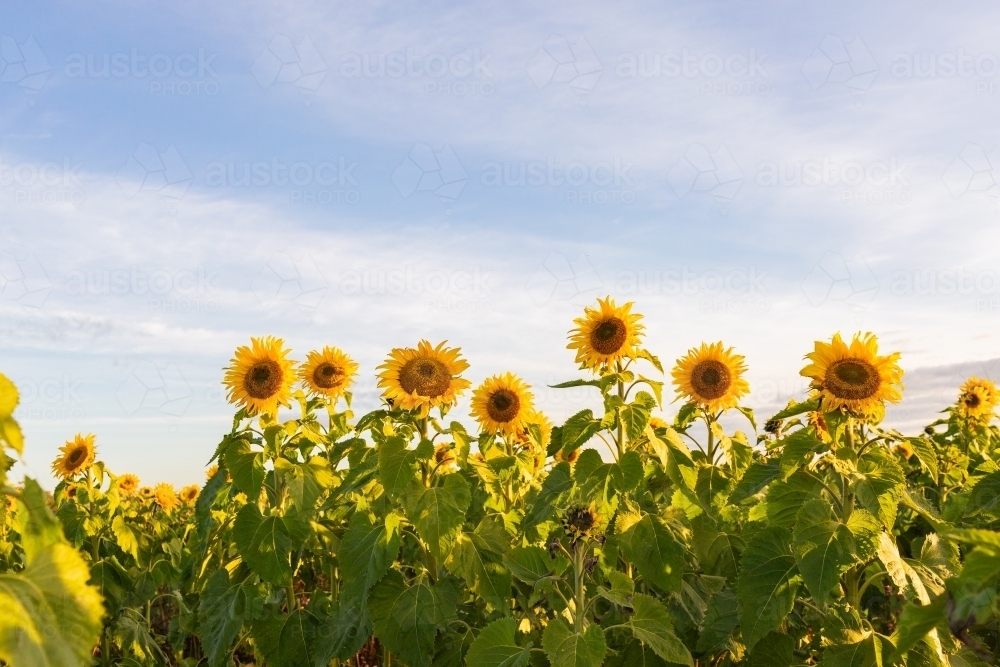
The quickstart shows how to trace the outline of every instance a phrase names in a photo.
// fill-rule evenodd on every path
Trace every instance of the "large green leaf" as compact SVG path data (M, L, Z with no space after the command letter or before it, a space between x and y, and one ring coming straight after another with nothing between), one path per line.
M629 561L633 563L646 581L664 592L672 592L681 590L684 560L684 550L668 528L656 517L647 513L622 535L621 547Z
M279 516L263 516L255 503L243 506L237 515L233 529L233 537L243 559L252 570L267 582L278 585L287 585L291 574L290 556L294 545L291 531L284 518Z
M824 604L839 583L839 578L856 560L856 549L854 536L847 526L833 518L831 507L825 500L817 498L806 502L799 511L794 531L793 544L796 562L804 582L815 600Z
M508 613L510 605L512 578L510 572L503 564L503 556L507 545L491 543L488 532L493 519L487 518L474 533L461 533L446 564L451 570L464 578L470 589L479 595L502 613ZM500 531L504 530L501 524Z
M755 495L765 488L768 484L779 476L780 468L778 462L756 462L751 464L730 495L729 502L735 504Z
M524 647L518 646L515 639L516 621L512 618L503 618L491 623L484 628L469 648L466 656L467 664L476 667L523 667L528 664L532 643L528 642Z
M570 464L566 462L560 462L550 471L542 483L541 489L522 521L522 530L526 530L548 519L554 511L554 502L561 494L569 490L573 485L572 470Z
M710 601L706 611L702 631L697 641L696 650L703 653L712 652L720 647L732 633L739 624L737 596L727 588L715 594Z
M389 514L385 519L377 518L373 521L366 512L358 511L353 514L349 522L348 528L341 541L338 557L346 589L350 589L350 593L359 596L367 593L374 584L384 575L395 560L400 547L401 535L399 528L400 518L397 514Z
M43 491L33 479L27 478L17 513L23 518L22 535L26 565L20 573L0 575L0 657L14 667L81 667L92 663L91 651L100 634L104 612L101 597L96 588L88 584L90 570L78 552L66 543L57 520L48 508Z
M859 642L851 644L830 646L823 652L820 663L821 667L888 667L893 646L888 640L874 633L870 633L867 637Z
M673 631L673 626L667 610L660 601L653 597L636 593L632 598L633 614L629 617L628 622L634 636L654 650L654 652L669 663L693 666L693 659L689 651Z
M228 571L224 567L212 574L201 596L198 611L199 636L210 665L216 667L222 665L228 656L230 647L245 622L258 618L263 610L264 592L261 587L254 585L251 581L252 577L246 577L232 584Z
M264 452L252 450L248 442L241 439L237 439L230 442L223 454L223 460L225 467L230 473L237 489L245 494L252 501L256 500L260 493L266 473L264 466Z
M433 586L423 581L407 587L401 573L393 569L373 588L369 601L375 634L390 652L411 667L427 667L431 662L434 654L435 638L438 628L454 615L458 597L458 590L451 581L441 580Z
M852 488L862 506L880 520L887 530L892 530L904 485L905 478L902 470L891 454L879 447L872 447L859 460L858 467L860 477L852 483Z
M552 667L601 667L607 648L603 632L600 626L591 625L582 633L575 632L562 617L555 617L546 627L543 634L542 645Z
M416 469L416 456L415 451L408 448L404 439L394 435L378 446L378 472L379 480L389 497L396 497L403 493L414 476Z
M253 623L253 635L256 645L265 658L269 667L305 667L318 666L326 664L317 649L318 619L307 609L298 609L289 614L281 613L272 608L269 614Z
M747 667L789 667L798 663L793 653L796 643L794 639L788 635L777 632L770 632L764 640L757 643L750 654Z
M561 430L561 441L563 454L567 456L591 439L601 428L601 420L594 419L592 410L585 409L570 417L564 424Z
M323 491L331 486L333 482L333 477L326 459L319 456L315 456L305 463L293 463L283 458L279 458L275 465L275 469L283 477L291 499L293 503L300 512L310 512Z
M988 474L978 481L971 491L968 503L965 509L965 515L972 516L983 512L995 514L1000 502L1000 470Z
M658 436L651 428L647 430L651 444L670 480L676 485L693 491L696 484L698 474L688 449L675 429L667 428L663 437Z
M795 524L798 511L808 499L818 496L822 484L810 475L803 471L799 471L792 474L787 480L775 482L769 487L766 497L766 512L770 525L779 527L790 528Z
M643 479L643 468L640 456L634 451L626 452L618 462L605 463L596 449L586 449L580 456L575 466L574 477L584 497L596 500L610 513L616 505L618 494L633 490Z
M791 547L791 533L785 528L773 526L764 529L750 540L743 554L737 588L738 611L745 645L750 648L769 632L778 628L793 606L800 581L795 560Z
M0 372L0 418L6 418L11 417L19 401L19 394L17 388L11 380Z
M781 440L782 452L780 459L780 468L782 480L786 480L793 473L812 459L815 453L823 447L823 443L816 435L812 428L806 428L795 431Z
M923 605L914 599L904 607L899 619L899 624L896 637L896 645L893 657L894 660L900 657L912 648L940 624L948 620L945 613L947 601L946 596L942 595L927 605Z
M452 474L445 477L442 486L427 488L412 486L407 495L407 518L415 525L420 536L427 544L431 552L438 560L443 562L450 552L459 536L471 498L468 482L460 474Z

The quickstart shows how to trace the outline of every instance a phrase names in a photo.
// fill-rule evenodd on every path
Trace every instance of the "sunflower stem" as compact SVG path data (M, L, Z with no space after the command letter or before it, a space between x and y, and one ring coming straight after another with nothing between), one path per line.
M624 453L623 430L623 426L621 418L621 407L618 407L617 436L616 442L617 448L617 460L620 461ZM624 404L625 398L625 390L623 381L620 379L617 384L618 396ZM616 364L619 379L623 370L620 360Z

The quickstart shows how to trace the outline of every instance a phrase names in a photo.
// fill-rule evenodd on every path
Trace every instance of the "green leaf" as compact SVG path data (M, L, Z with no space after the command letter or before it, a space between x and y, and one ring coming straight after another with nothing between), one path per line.
M689 651L673 632L673 626L666 608L656 598L641 594L634 594L632 600L633 614L629 617L628 622L634 636L654 650L656 654L668 662L675 664L684 664L693 667L693 659Z
M20 425L11 417L0 417L0 437L12 448L19 454L23 454L24 437Z
M775 632L771 632L765 637L765 641L758 642L750 653L747 663L747 667L790 667L798 663L793 653L796 643L794 639L786 634Z
M304 667L317 664L322 656L317 652L317 643L318 621L312 613L305 609L298 609L287 615L273 612L265 617L253 623L253 636L257 646L266 659L268 667Z
M663 367L658 357L647 350L643 349L639 349L636 354L637 358L648 360L659 372L663 373Z
M601 626L591 625L582 633L576 633L562 617L555 617L546 627L543 634L542 645L552 667L601 667L607 648Z
M922 467L926 469L934 481L938 481L939 472L937 454L931 441L927 438L923 437L917 438L909 438L908 441L919 461Z
M556 559L552 559L544 548L536 546L526 546L513 548L504 556L503 563L515 577L529 584L534 585L541 579L554 573L558 574L569 562L562 556Z
M225 467L230 473L237 489L245 494L252 501L258 498L262 487L266 472L263 466L264 460L264 452L251 450L249 443L242 439L232 440L225 450L223 456L223 462Z
M915 601L909 602L904 608L900 616L896 637L896 646L892 659L894 663L941 623L947 621L945 612L947 600L946 595L941 595L928 605L923 605Z
M348 528L341 541L338 556L346 589L351 589L348 593L359 597L365 595L378 580L382 578L395 560L399 550L401 538L399 527L400 517L394 514L372 521L366 512L358 511L353 514L349 522Z
M591 439L601 428L601 421L595 419L592 410L585 409L570 417L562 427L562 450L565 456L570 454Z
M757 494L781 474L778 462L756 462L751 464L732 492L729 497L729 503L734 504L738 503Z
M889 453L878 447L873 447L859 459L858 466L861 477L852 483L852 488L862 506L879 519L888 530L892 530L905 480L902 469Z
M378 446L378 470L379 480L388 496L395 498L402 494L413 478L416 471L416 453L408 448L404 439L394 435Z
M778 444L782 446L780 465L782 479L787 480L791 474L812 460L815 453L823 447L823 443L816 435L812 428L805 428L796 431L781 440Z
M479 595L504 615L509 612L512 581L511 574L502 563L503 555L507 545L492 545L484 534L489 528L489 516L475 533L461 533L446 564L449 569L463 577L471 590Z
M621 546L626 558L635 565L639 573L646 581L664 592L672 592L681 590L684 561L684 550L667 527L656 517L647 513L623 534Z
M677 431L669 427L662 438L649 429L648 433L653 448L671 481L678 486L693 490L697 482L698 474L688 448L681 439Z
M444 478L443 486L427 488L411 487L407 497L407 518L415 525L420 536L428 545L431 552L438 560L443 562L450 552L459 535L471 497L469 484L460 474L450 474Z
M522 530L526 530L548 519L555 509L553 504L560 495L573 487L572 470L570 464L564 461L558 464L551 470L543 481L541 489L530 508L526 513L521 525Z
M846 525L854 536L858 558L864 561L870 560L875 557L883 525L870 513L862 508L855 508Z
M201 597L198 610L199 635L211 667L218 667L224 664L234 641L245 621L250 621L260 616L263 610L264 592L259 586L253 586L250 582L251 576L231 584L228 571L223 567L212 574Z
M812 412L818 410L819 406L819 400L817 399L792 404L792 405L780 411L771 417L771 420L782 420L808 412Z
M656 403L655 399L646 392L638 392L635 401L621 409L620 416L628 442L636 440L643 434L649 422L652 408Z
M794 524L799 510L808 499L818 496L822 483L803 471L799 471L793 474L786 480L773 483L768 490L766 497L766 514L771 525L790 529Z
M221 466L213 477L207 481L196 500L195 513L195 521L199 536L204 540L208 537L213 521L211 514L211 509L220 491L227 484L227 470Z
M515 639L516 621L512 618L502 618L491 623L481 630L479 635L469 648L466 658L467 664L477 667L526 667L530 656L531 642L523 647L518 646Z
M293 463L283 458L279 458L275 464L275 468L283 477L293 504L301 512L308 512L312 510L323 491L333 485L333 476L329 468L329 464L324 457L315 456L305 463Z
M274 585L286 585L291 575L290 556L293 549L293 543L291 532L284 519L279 516L263 516L256 504L247 504L237 514L233 529L233 537L243 559L252 570L264 580Z
M625 607L632 607L632 602L631 597L634 592L634 583L630 577L623 573L613 570L607 573L608 579L612 586L610 590L600 586L598 587L598 591L601 596L615 604Z
M793 542L796 563L803 580L813 597L819 603L825 603L839 583L840 575L854 564L856 547L854 536L846 525L833 519L829 503L821 499L813 499L804 504L799 512L795 526Z
M433 587L423 580L407 588L401 573L392 569L373 589L369 601L375 634L390 652L411 667L426 667L430 665L434 654L435 638L438 628L455 614L458 592L453 583L447 580L440 580Z
M977 482L971 490L971 495L965 509L965 516L974 516L981 513L996 514L998 506L1000 506L1000 470L988 474Z
M121 645L123 652L128 651L144 664L163 665L166 659L163 652L147 629L145 619L134 610L128 609L116 619L113 629L107 629L113 636L117 644Z
M776 630L793 607L800 580L791 546L791 534L786 528L771 526L761 531L750 540L743 554L737 587L738 610L744 641L749 649L769 632Z
M701 653L709 653L713 652L722 646L739 624L737 596L732 591L725 589L712 596L706 611L702 631L697 641L696 650Z
M574 470L574 478L584 497L601 500L605 509L613 510L612 501L616 501L618 494L633 490L643 478L643 468L640 456L634 450L624 453L619 462L605 463L596 449L588 449L581 453Z
M891 643L875 633L870 633L868 637L861 641L853 644L832 646L828 648L823 652L820 664L823 667L883 667L889 664L889 654L892 649Z
M118 546L125 552L130 554L137 559L139 553L141 534L135 524L126 521L123 516L120 514L115 516L112 522L112 531L115 535Z
M51 667L81 667L92 663L91 650L100 635L104 613L101 597L96 588L88 584L91 574L81 555L68 544L62 534L58 521L48 508L44 493L35 480L26 477L18 512L19 517L27 517L22 526L26 565L21 572L0 575L0 658L12 666Z

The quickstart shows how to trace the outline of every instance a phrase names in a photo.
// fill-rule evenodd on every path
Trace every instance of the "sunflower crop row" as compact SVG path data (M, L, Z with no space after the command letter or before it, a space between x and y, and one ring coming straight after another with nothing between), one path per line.
M816 342L801 373L811 381L807 394L761 422L742 402L749 392L744 358L722 342L702 343L677 360L669 375L680 408L670 424L654 415L664 404L664 368L645 347L642 315L608 297L585 309L567 336L581 375L555 387L588 387L602 410L582 410L557 426L536 407L530 385L509 371L471 387L461 349L428 342L393 350L377 371L382 406L359 417L350 407L358 365L338 347L323 347L295 363L280 338L262 336L238 348L222 379L237 413L212 455L205 485L174 490L170 485L141 486L135 474L115 474L97 459L94 435L79 435L64 446L52 469L61 480L50 498L30 479L17 489L6 484L6 472L23 448L13 415L17 389L0 375L0 471L8 502L0 518L0 608L16 610L0 616L0 659L14 665L60 664L324 666L328 665L487 666L713 665L977 666L991 664L1000 646L996 600L1000 563L1000 430L994 425L1000 391L989 379L969 378L952 404L920 434L906 435L882 425L886 406L903 398L899 353L881 353L872 333ZM472 431L451 416L461 397L471 390ZM730 412L746 422L743 430L727 431L721 418Z

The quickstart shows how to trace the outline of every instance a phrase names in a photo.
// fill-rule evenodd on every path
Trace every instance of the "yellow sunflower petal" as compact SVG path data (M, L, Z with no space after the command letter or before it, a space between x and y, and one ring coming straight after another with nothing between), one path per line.
M276 414L279 406L288 406L293 382L294 382L293 361L286 358L289 352L285 347L282 340L270 336L260 338L251 338L251 346L242 346L237 349L235 355L226 371L224 382L229 392L229 401L246 409L249 414Z
M513 435L526 428L529 418L535 415L532 395L529 386L516 376L508 372L501 375L496 375L486 379L473 393L472 402L472 415L482 426L485 431L492 434L502 433L508 435Z
M884 402L896 403L902 399L902 370L898 364L900 353L879 356L877 338L873 333L855 334L848 345L838 332L829 343L817 340L813 351L805 356L811 362L799 372L802 376L811 378L811 386L821 397L824 411L843 409L876 418L884 413Z
M85 436L78 434L72 440L66 442L60 450L61 454L52 464L52 470L55 475L63 479L69 479L84 471L93 463L96 455L95 437L92 433Z
M677 361L672 371L672 376L678 397L700 405L712 412L736 408L740 399L749 392L749 386L743 376L747 369L742 355L734 354L732 348L725 349L722 342L711 343L703 343L697 348L691 348L686 355Z
M299 378L304 389L311 393L324 396L331 399L335 399L342 395L353 382L359 365L340 349L335 347L326 346L320 351L312 351L307 354L306 360L299 369Z
M446 340L433 347L427 340L421 340L416 348L394 348L383 364L379 366L378 387L383 390L383 398L391 403L393 407L409 410L416 410L425 418L432 407L447 408L455 404L459 395L470 386L471 382L457 376L468 368L468 363L460 357L460 348L445 348Z
M576 362L594 371L626 358L633 358L644 334L644 326L641 322L643 316L631 312L632 301L617 307L611 296L598 300L598 307L585 307L583 317L574 320L575 328L570 331L570 341L566 348L576 351Z

